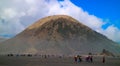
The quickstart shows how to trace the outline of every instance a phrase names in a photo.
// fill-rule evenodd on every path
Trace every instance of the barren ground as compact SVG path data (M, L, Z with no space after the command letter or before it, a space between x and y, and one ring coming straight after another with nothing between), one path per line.
M106 58L106 63L102 63L102 58L99 57L99 58L94 57L93 59L93 63L85 62L84 57L83 60L81 63L76 63L74 62L74 58L60 58L56 57L52 58L54 57L50 58L42 58L38 56L36 57L26 57L28 56L23 57L19 56L19 57L14 56L12 57L4 56L0 56L0 66L120 66L120 58Z

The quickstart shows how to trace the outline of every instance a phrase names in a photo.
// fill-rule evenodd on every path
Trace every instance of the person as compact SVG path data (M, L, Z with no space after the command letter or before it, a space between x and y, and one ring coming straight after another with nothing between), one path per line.
M47 55L44 55L44 58L47 58Z
M77 56L75 56L74 59L75 63L77 63Z
M102 62L105 63L105 56L103 56Z
M77 62L82 62L81 56L78 57L79 61Z
M93 58L94 57L90 56L90 62L93 62Z
M89 61L90 56L88 56L84 59L86 59L86 62L90 62Z

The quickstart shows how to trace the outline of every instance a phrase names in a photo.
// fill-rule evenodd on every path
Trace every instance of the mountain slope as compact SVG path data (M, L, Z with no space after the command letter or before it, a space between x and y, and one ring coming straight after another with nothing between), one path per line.
M8 39L6 38L0 37L0 42L2 42Z
M42 54L76 54L74 53L88 54L89 52L94 53L98 53L102 52L103 49L106 49L114 54L120 54L120 47L114 42L110 40L109 39L86 26L82 24L73 18L65 15L56 15L52 16L49 16L45 18L38 20L37 22L30 26L25 30L21 33L19 34L15 37L7 41L0 44L0 52L1 54L10 53L30 53L37 54L35 53Z

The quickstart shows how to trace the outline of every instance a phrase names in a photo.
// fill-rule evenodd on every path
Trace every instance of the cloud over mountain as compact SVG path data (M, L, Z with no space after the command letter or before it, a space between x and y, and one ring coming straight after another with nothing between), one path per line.
M102 27L105 23L104 21L103 23L103 20L99 18L94 15L91 15L87 12L82 9L82 8L75 5L69 0L61 0L63 1L59 0L10 0L12 1L5 0L1 0L0 5L0 9L1 7L0 12L1 12L0 15L0 35L8 34L9 35L15 35L19 33L25 29L27 27L37 20L46 16L50 15L63 14L71 16L78 20L84 24L88 26L94 30L105 35L111 39L115 41L120 41L117 39L120 39L119 37L120 37L119 35L120 35L120 30L113 26L112 25L112 29L110 25L107 29L103 30ZM116 33L119 34L116 38ZM110 30L111 32L111 33L109 32Z
M119 55L120 51L120 46L116 43L110 40L104 36L102 34L98 33L90 28L81 23L75 19L69 16L65 15L55 15L53 16L49 16L39 20L30 26L22 32L16 36L1 43L0 46L0 54L7 54L11 53L16 54L24 54L22 53L28 54L28 53L33 54L37 54L60 55L73 55L77 53L84 54L88 54L90 52L94 54L100 54L103 49L105 49L115 55Z

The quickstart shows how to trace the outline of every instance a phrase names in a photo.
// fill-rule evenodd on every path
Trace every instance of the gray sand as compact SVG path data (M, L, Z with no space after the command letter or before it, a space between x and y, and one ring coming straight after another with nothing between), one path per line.
M83 62L79 63L75 63L74 60L74 58L70 57L72 58L60 58L56 57L52 58L48 58L34 57L14 57L16 56L12 57L4 56L0 56L0 66L120 66L120 58L106 58L106 63L102 63L102 58L98 57L100 58L95 58L94 56L93 61L93 63L85 62L84 58L83 57Z

